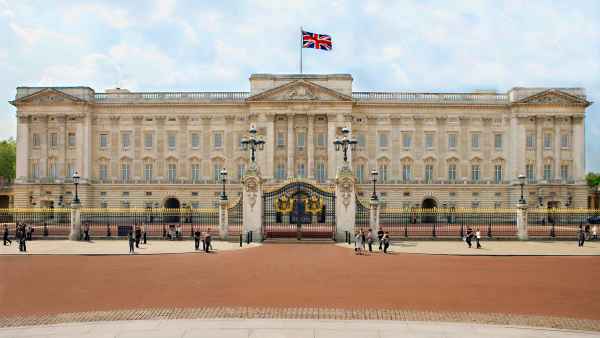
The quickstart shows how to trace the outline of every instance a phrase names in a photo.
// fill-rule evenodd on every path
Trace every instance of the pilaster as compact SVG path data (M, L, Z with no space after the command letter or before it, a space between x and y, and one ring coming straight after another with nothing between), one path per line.
M243 226L242 231L245 235L248 231L253 231L253 237L258 241L262 241L262 224L263 206L262 202L263 188L263 182L258 169L256 166L250 166L242 180L243 190L242 189L243 213Z
M314 178L314 168L315 164L314 159L314 115L308 115L308 122L307 141L306 139L307 145L307 163L308 179L313 180Z
M288 150L287 155L288 155L287 162L287 173L288 178L294 177L295 168L294 167L295 163L294 162L295 155L294 122L294 118L295 118L294 114L287 114L288 129L287 146Z
M29 169L29 159L30 155L29 142L30 137L29 132L30 125L29 120L29 116L21 114L18 114L17 139L16 164L16 183L24 183L27 181Z
M221 240L227 240L228 234L228 203L229 201L225 199L220 199L219 202L219 235Z
M342 166L337 173L335 190L336 196L335 202L336 206L335 212L336 218L336 239L341 242L344 241L346 232L353 233L355 226L356 193L355 188L355 178L349 166Z

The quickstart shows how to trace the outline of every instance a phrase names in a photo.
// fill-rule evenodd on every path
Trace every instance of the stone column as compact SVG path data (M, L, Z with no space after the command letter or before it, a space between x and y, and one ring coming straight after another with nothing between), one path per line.
M257 167L251 165L247 170L242 182L243 219L243 224L242 233L244 234L249 231L253 231L253 240L262 241L262 218L263 212L262 193L263 195L262 179L259 171Z
M561 179L560 172L560 160L561 146L560 141L561 137L560 126L560 122L561 120L555 117L554 120L554 162L553 167L554 165L553 171L554 179L559 180Z
M16 166L16 182L24 183L27 181L29 169L29 116L18 114L17 139Z
M288 135L287 139L288 153L287 165L288 179L294 176L295 169L294 166L295 149L294 128L294 115L289 113L287 117L288 119Z
M380 228L379 223L379 200L370 199L370 227L373 231L374 235L375 233L376 235Z
M81 177L81 182L87 182L92 176L92 147L97 147L98 142L94 143L92 127L92 119L91 112L88 112L82 119L83 138L83 142L81 143L80 150L82 166L76 170L82 171L79 173Z
M212 169L210 161L210 156L212 148L212 139L211 116L206 116L201 118L202 122L202 136L201 145L202 150L201 154L203 155L202 160L202 165L201 172L204 174L200 176L202 176L204 180L212 180Z
M336 197L335 201L336 229L336 240L342 242L345 240L345 235L346 231L353 233L355 226L356 192L355 194L355 177L349 167L343 166L338 171L336 178L336 184L335 189Z
M572 176L576 183L585 183L585 129L583 116L574 116L573 119L573 136L572 149L573 167L573 171Z
M39 164L39 171L40 169L39 178L46 178L48 175L48 151L49 145L48 122L48 117L49 116L45 115L38 118L41 122L40 135L40 154L41 158Z
M517 235L519 240L528 240L528 226L527 221L528 207L527 203L523 203L519 202L517 205Z
M221 240L227 240L228 234L228 200L220 199L219 200L219 235Z
M308 115L308 122L307 141L306 139L307 145L307 168L308 176L307 176L310 180L314 179L314 168L315 164L314 157L314 115Z
M327 117L328 132L327 141L327 178L331 179L335 178L337 169L337 161L335 147L333 143L336 137L337 119L337 114L328 114Z
M81 228L81 224L80 203L76 202L72 202L71 205L71 227L69 236L69 240L76 241L80 240Z
M543 159L544 145L544 132L543 128L544 118L541 116L537 116L536 119L536 178L537 182L541 182L544 178L543 171L543 167L544 163Z
M189 150L188 141L189 137L188 130L188 126L189 116L185 115L176 116L179 123L179 135L175 138L177 138L177 142L176 146L179 159L177 173L178 178L181 177L187 180L191 177L191 170L189 165L188 156L188 148Z

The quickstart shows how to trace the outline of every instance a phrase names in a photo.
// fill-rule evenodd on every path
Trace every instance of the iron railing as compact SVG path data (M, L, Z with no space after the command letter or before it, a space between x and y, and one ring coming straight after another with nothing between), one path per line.
M591 222L593 223L598 221L590 218L595 216L600 218L600 209L574 209L569 208L551 209L540 208L538 209L530 209L527 214L528 232L528 237L565 238L574 238L578 235L578 230L581 225L585 231L585 226ZM592 223L591 227L595 226Z

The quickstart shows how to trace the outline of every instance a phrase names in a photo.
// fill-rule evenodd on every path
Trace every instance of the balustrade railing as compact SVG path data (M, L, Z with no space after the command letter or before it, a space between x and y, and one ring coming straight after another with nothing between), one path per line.
M164 102L217 102L221 101L226 102L232 101L235 102L243 102L249 96L249 92L153 92L135 93L95 93L95 101L98 103L133 103Z
M427 103L468 103L505 104L510 102L507 94L489 93L421 93L399 92L353 92L352 96L354 100L368 102L404 102Z

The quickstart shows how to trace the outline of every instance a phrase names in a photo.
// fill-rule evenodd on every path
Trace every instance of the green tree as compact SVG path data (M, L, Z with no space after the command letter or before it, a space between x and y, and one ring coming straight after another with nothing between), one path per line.
M599 184L600 186L600 173L589 172L586 176L587 185L593 188L598 186Z
M7 140L0 141L0 176L6 181L12 182L15 178L16 172L16 142L12 137Z

